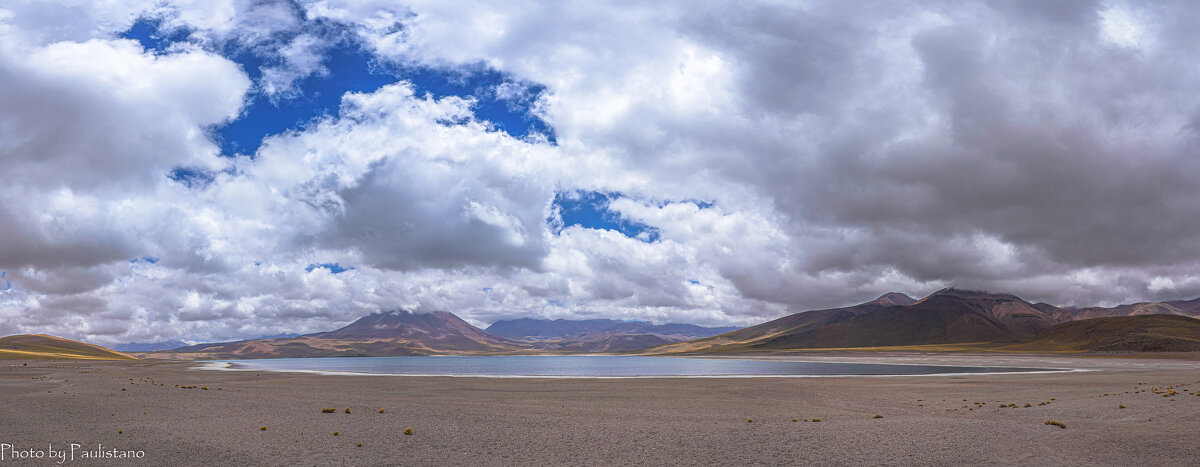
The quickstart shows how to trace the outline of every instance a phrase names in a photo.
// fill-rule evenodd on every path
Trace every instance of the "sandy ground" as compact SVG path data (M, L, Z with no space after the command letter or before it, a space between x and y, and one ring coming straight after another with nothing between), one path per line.
M970 376L702 379L513 379L325 375L194 370L192 363L0 361L0 448L43 452L47 459L14 461L8 451L0 465L54 465L47 448L66 450L78 443L72 464L115 465L695 465L699 464L840 465L1050 464L1055 465L1200 465L1200 356L1167 359L1037 356L820 355L796 359L1079 368L1093 370L1077 373ZM95 452L100 450L143 451L142 459L84 459L83 451ZM1065 422L1067 429L1043 424L1048 418ZM1154 394L1169 387L1178 395ZM338 408L337 413L320 413L324 407Z

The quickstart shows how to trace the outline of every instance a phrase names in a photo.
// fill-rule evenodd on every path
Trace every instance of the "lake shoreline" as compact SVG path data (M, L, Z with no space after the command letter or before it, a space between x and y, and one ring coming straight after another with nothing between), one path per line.
M260 371L339 375L487 378L536 378L543 379L566 378L625 379L650 378L759 378L890 377L911 375L948 376L1018 373L1051 373L1090 370L1025 366L933 365L925 362L865 361L861 358L830 361L810 358L727 358L721 359L677 357L605 355L510 356L392 357L337 357L204 361L193 369L219 371Z

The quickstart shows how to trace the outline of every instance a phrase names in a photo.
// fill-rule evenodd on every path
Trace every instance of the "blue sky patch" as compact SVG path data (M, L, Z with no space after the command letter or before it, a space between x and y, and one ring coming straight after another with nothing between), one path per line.
M344 267L335 262L336 263L319 263L309 264L305 269L306 272L310 272L318 268L328 269L332 274L338 274L357 269L353 267Z
M536 103L546 90L545 86L516 79L510 75L481 65L462 66L452 69L395 66L378 61L363 47L349 27L332 21L303 19L302 31L323 38L323 65L327 72L309 75L294 82L295 92L278 94L273 98L260 89L252 90L242 114L237 120L211 129L212 138L220 145L222 155L230 157L240 154L253 156L261 146L263 138L290 130L301 130L310 123L323 117L338 115L342 96L348 92L373 92L385 85L408 79L419 97L428 94L436 98L459 96L476 100L473 111L477 119L488 121L496 131L504 131L513 137L556 144L553 128L533 112ZM283 64L283 58L277 51L300 33L296 32L277 33L266 42L247 44L234 40L216 45L213 51L237 63L255 83L261 85L263 69ZM164 54L173 43L191 41L192 31L164 29L160 20L142 18L120 36L137 40L148 50ZM176 179L196 181L186 172Z
M215 180L215 173L201 169L185 167L177 167L169 172L168 171L167 177L172 180L180 183L190 188L205 188Z
M660 238L659 229L643 223L628 219L609 209L610 204L613 200L623 197L620 193L612 192L582 191L557 192L552 204L562 218L562 228L576 225L586 228L616 231L628 237L652 244Z
M133 24L131 28L119 35L121 38L137 40L145 50L158 54L166 53L168 48L173 44L186 41L192 32L186 29L169 30L162 28L161 20L149 18L140 18Z

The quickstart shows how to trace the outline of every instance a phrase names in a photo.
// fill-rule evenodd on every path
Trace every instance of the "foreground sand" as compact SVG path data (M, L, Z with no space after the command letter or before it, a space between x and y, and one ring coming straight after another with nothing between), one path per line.
M0 361L0 443L26 450L64 449L76 442L81 450L142 450L144 459L92 462L76 458L74 463L156 465L354 465L767 464L913 464L1196 465L1200 458L1200 357L1156 359L1014 356L828 355L778 358L1081 368L1096 370L1078 373L925 377L697 379L508 379L323 375L193 370L191 363ZM1171 386L1179 395L1165 398L1151 390ZM55 463L4 459L0 464L27 465ZM1048 418L1066 422L1066 430L1043 424ZM324 407L337 407L338 413L322 414ZM1016 403L1020 408L997 408L1002 403ZM822 422L791 422L816 417ZM401 434L410 425L414 435Z

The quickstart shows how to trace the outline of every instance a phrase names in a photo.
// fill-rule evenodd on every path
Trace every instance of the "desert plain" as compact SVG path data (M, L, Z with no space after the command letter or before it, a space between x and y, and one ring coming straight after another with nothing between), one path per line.
M1196 465L1200 460L1200 355L1179 354L1148 357L982 354L978 355L824 352L756 357L803 360L1031 367L1082 370L1056 373L872 377L639 378L610 379L413 377L204 370L194 362L8 360L0 364L0 444L12 445L0 465L47 465L58 459L11 459L12 452L57 451L77 445L75 458L62 462L96 465L920 465L1011 464L1090 465ZM142 452L139 458L80 459L84 451Z

